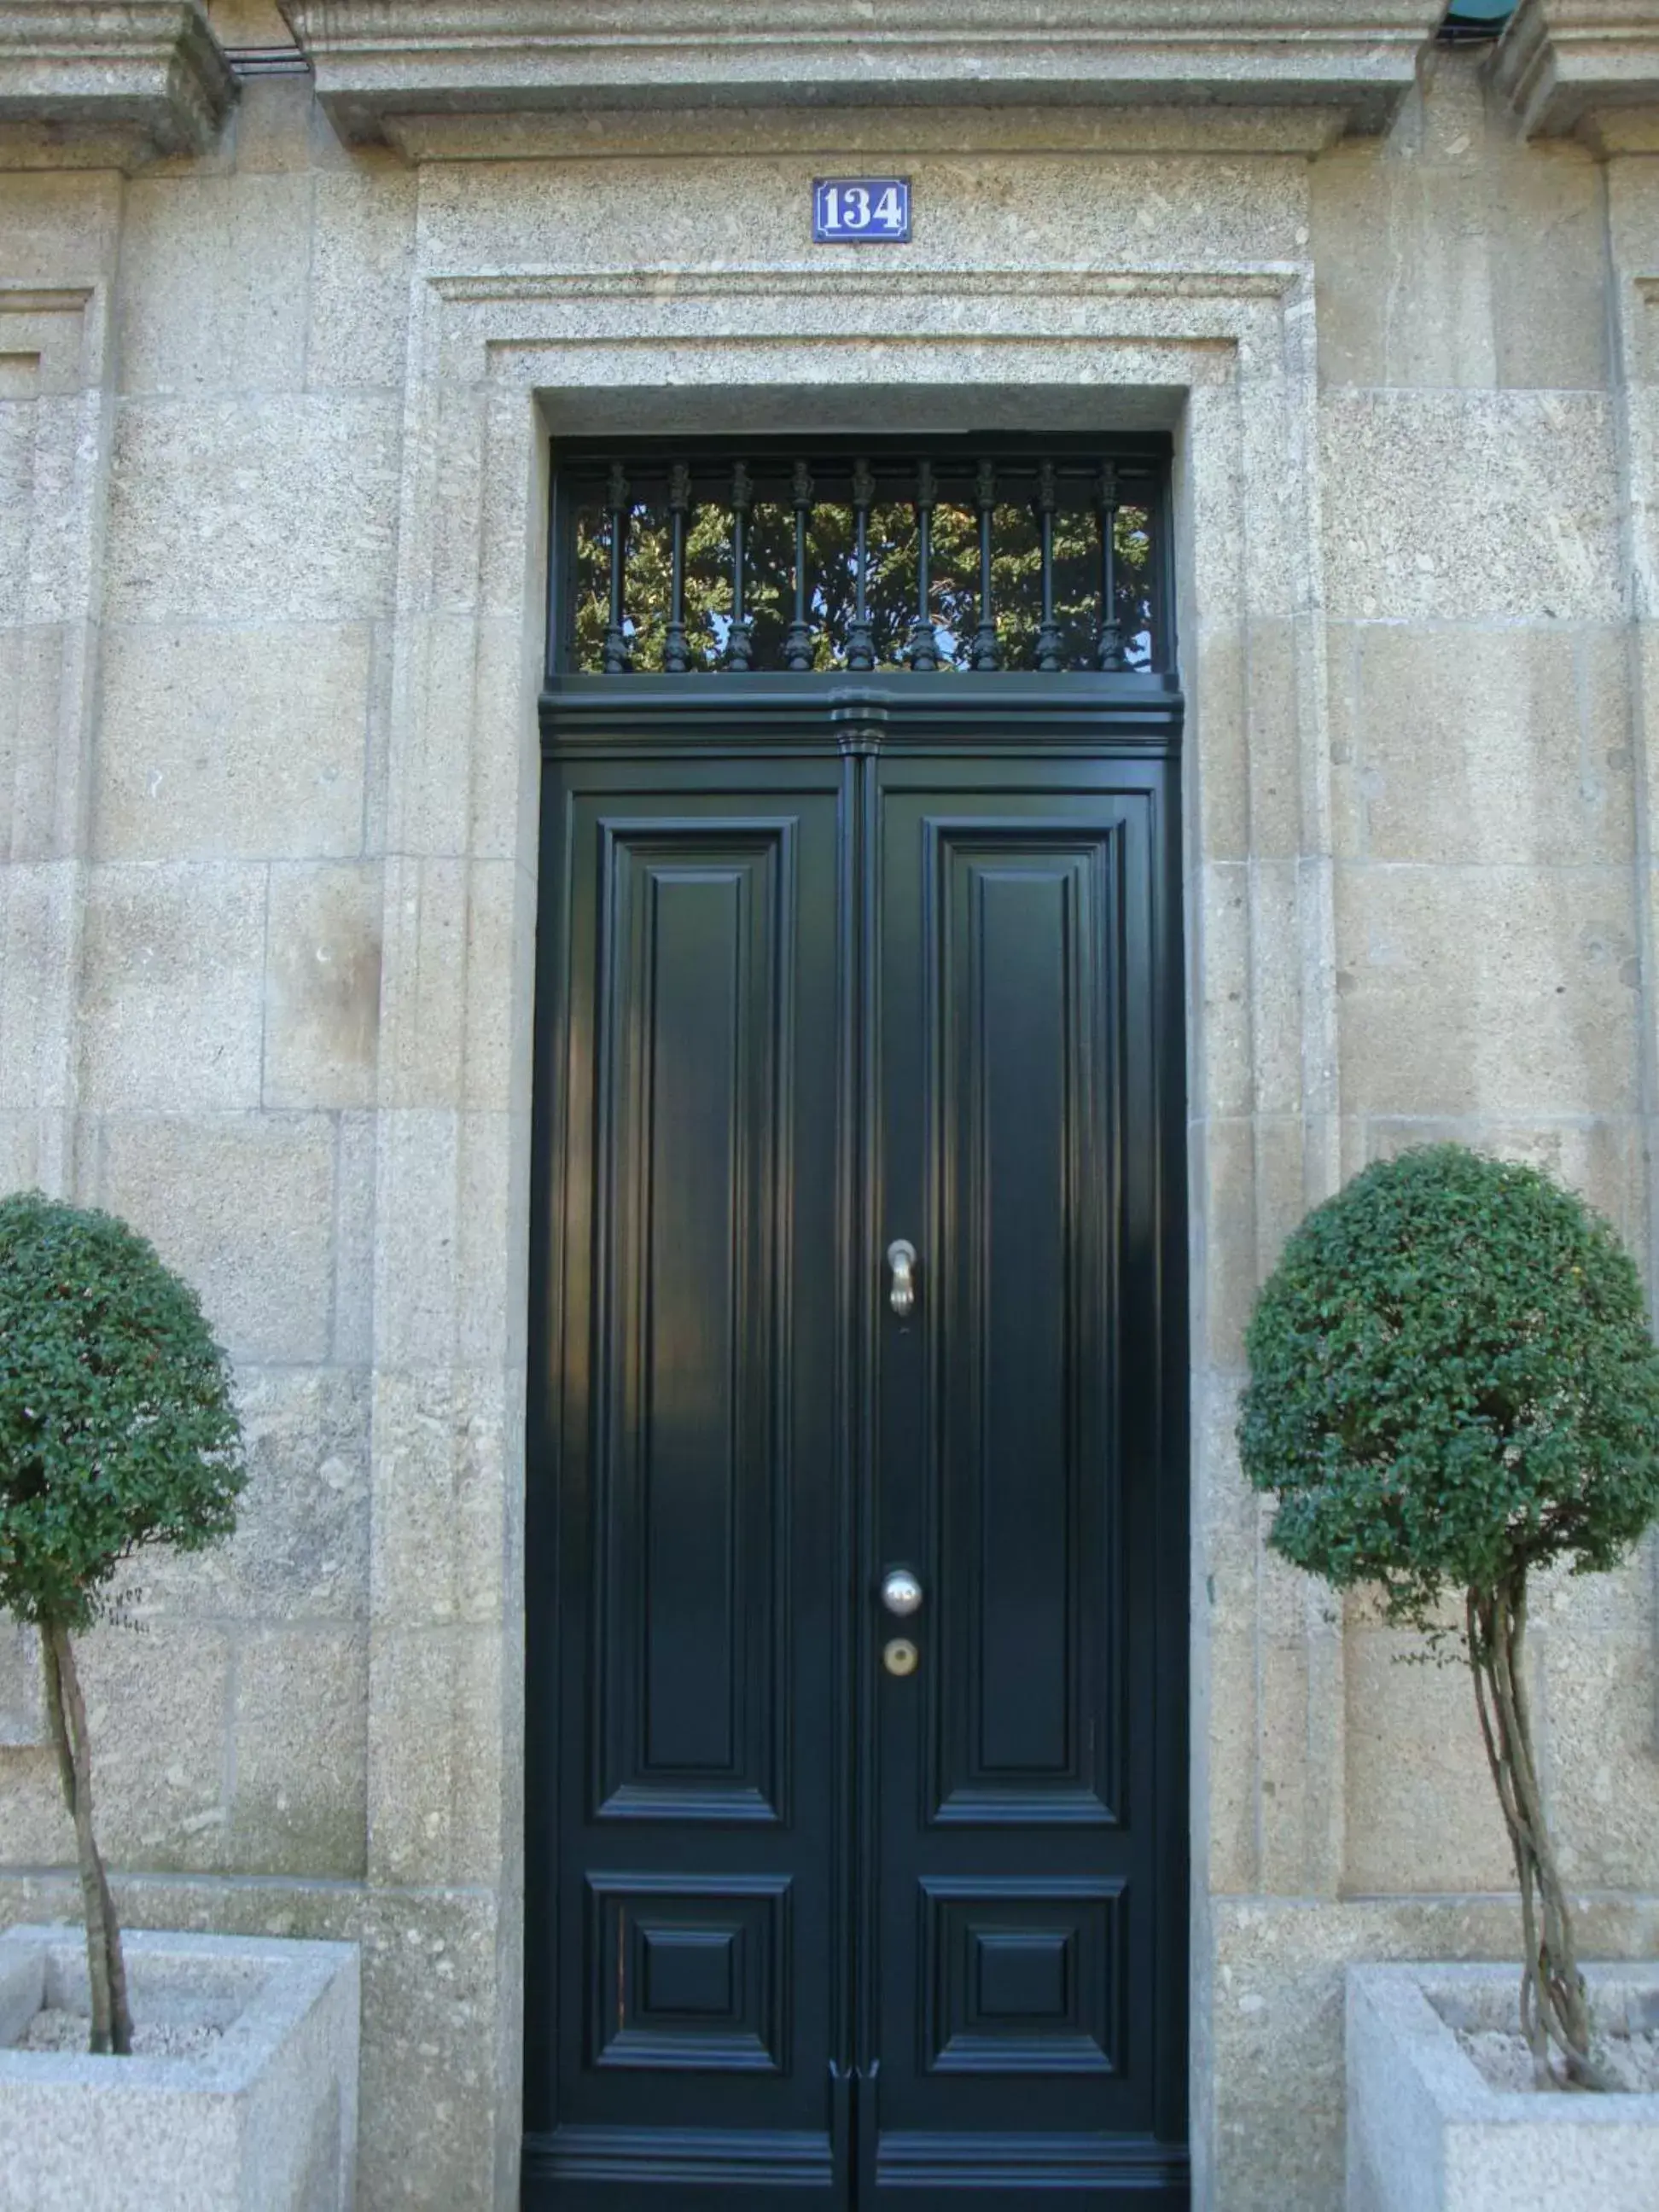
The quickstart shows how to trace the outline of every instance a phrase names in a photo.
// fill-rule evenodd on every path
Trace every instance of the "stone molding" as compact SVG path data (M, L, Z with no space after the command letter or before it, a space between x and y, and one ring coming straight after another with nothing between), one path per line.
M1280 0L1272 11L1244 0L1054 0L1038 19L1006 0L962 0L947 10L927 0L898 0L851 34L803 0L585 0L553 10L541 0L279 0L316 73L319 97L342 135L361 141L386 137L389 119L410 116L614 106L1061 103L1335 107L1351 129L1381 129L1413 80L1417 58L1443 10L1427 0Z
M1495 53L1493 66L1495 85L1508 97L1528 136L1571 133L1598 112L1659 104L1659 12L1650 0L1523 0Z
M113 166L128 167L153 155L202 153L213 143L236 94L228 64L209 26L202 0L0 0L0 122L9 137L27 137L38 156L58 145L68 160L76 159L76 142L89 137Z
M1312 266L1302 262L848 271L833 282L805 266L489 266L434 225L426 233L408 356L385 807L387 851L379 1066L412 1070L426 1054L425 910L455 865L513 869L518 962L468 944L460 994L483 1033L509 1038L510 1089L423 1091L410 1106L384 1096L376 1121L376 1394L423 1388L484 1316L507 1343L506 1368L470 1370L478 1401L501 1404L501 1500L462 1516L466 1579L481 1590L504 1575L499 1644L477 1653L477 1682L448 1710L453 1752L408 1729L404 1687L458 1632L387 1617L372 1644L369 1732L371 1883L485 1881L428 1821L434 1783L460 1771L501 1791L494 1833L521 1834L523 1469L522 1340L531 1124L528 1109L548 447L593 419L651 429L749 419L764 394L791 393L792 419L843 420L837 395L959 392L977 419L1000 392L1036 413L1091 393L1178 428L1182 675L1188 696L1194 1528L1218 1526L1237 1480L1227 1442L1237 1379L1236 1294L1231 1286L1337 1179L1340 1101L1330 768ZM1335 1898L1343 1859L1344 1660L1340 1632L1315 1604L1296 1660L1306 1686L1295 1726L1272 1732L1249 1707L1273 1803L1306 1805L1283 1864L1262 1871L1292 1895ZM513 1856L501 1877L497 1980L476 1997L483 2041L514 2050L522 2014L521 1863ZM1194 2201L1208 2203L1218 2124L1208 2049L1212 1953L1200 1900L1193 1946ZM1207 1668L1203 1625L1195 1629L1194 1829L1200 1897L1217 1813L1206 1792ZM407 1479L393 1427L376 1415L371 1492L377 1557L388 1553ZM1302 793L1302 841L1290 854L1252 846L1267 791ZM513 2191L518 2094L510 2068L500 2081L499 2199Z

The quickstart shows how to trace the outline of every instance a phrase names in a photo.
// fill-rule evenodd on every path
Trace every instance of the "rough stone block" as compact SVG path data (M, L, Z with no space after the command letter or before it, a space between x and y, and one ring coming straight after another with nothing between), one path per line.
M1337 626L1333 631L1330 680L1332 757L1354 780L1357 805L1353 854L1388 861L1579 864L1627 861L1635 845L1627 640L1622 629L1404 625L1389 623Z
M1328 609L1335 618L1419 622L1481 620L1620 622L1624 613L1612 407L1604 395L1547 392L1346 392L1326 389L1320 408Z
M35 1628L0 1614L0 1748L39 1747L49 1741L43 1691L40 1640Z
M404 376L415 224L416 174L391 155L359 155L348 173L316 178L306 380L313 391L374 386L401 390Z
M159 1869L216 1869L222 1861L231 1647L218 1628L147 1618L139 1601L128 1600L125 1621L92 1629L76 1641L94 1753L100 1839L110 1864ZM45 1758L21 1778L36 1796L27 1813L35 1828L33 1863L74 1863L74 1836L58 1791L55 1764ZM142 1591L143 1560L132 1577Z
M408 2212L410 2206L485 2207L507 2200L508 2171L498 2148L501 2120L517 2130L520 2113L496 2065L495 2033L499 2019L523 2020L521 1992L506 1980L507 1953L500 1940L495 1900L482 1893L374 1892L364 1936L363 2168L358 2212Z
M380 1000L382 884L380 863L361 862L276 866L271 874L265 999L264 1103L270 1107L362 1107L374 1103Z
M221 1117L149 1119L112 1117L105 1125L99 1202L132 1221L198 1289L211 1327L233 1358L254 1362L317 1362L328 1358L331 1334L332 1247L336 1188L336 1129L323 1115L253 1115Z
M376 1627L373 1636L370 1683L369 1871L375 1881L424 1884L492 1881L499 1871L502 1850L504 1640L499 1628L466 1626L408 1630Z
M291 175L310 170L315 159L319 137L313 88L302 75L244 80L234 123L234 169L238 179ZM274 7L268 11L264 37L250 40L250 44L280 46L289 44L285 26Z
M370 635L360 623L267 623L240 628L115 627L105 633L102 714L95 762L93 849L104 859L302 859L358 855L362 848Z
M125 182L117 171L106 167L86 170L10 170L0 177L0 200L7 241L8 276L23 284L52 286L112 281L118 260Z
M362 1879L366 1860L368 1679L367 1631L308 1628L258 1630L240 1640L237 1650L234 1721L234 1783L230 1802L226 1859L240 1871L267 1875L289 1873L316 1878Z
M512 1358L523 1333L522 1248L514 1229L514 1163L524 1150L521 1127L508 1115L404 1109L380 1115L378 1201L381 1220L376 1258L375 1319L377 1362L386 1367L501 1366Z
M374 1348L374 1227L376 1183L376 1116L368 1113L342 1112L337 1117L338 1136L333 1358L349 1366L364 1366L372 1359Z
M131 188L123 242L118 321L122 387L127 394L195 396L227 392L298 391L303 384L311 187L305 177L264 176L256 178L162 178L137 180Z
M82 1102L86 1107L132 1111L221 1110L258 1106L259 1094L267 872L258 865L203 863L159 866L109 866L91 872L87 880L82 997Z
M509 1473L506 1446L507 1411L502 1372L442 1370L416 1374L388 1373L376 1377L374 1401L376 1486L372 1562L373 1606L375 1620L403 1626L499 1622L506 1612L503 1576Z
M82 894L83 875L75 863L67 860L12 865L0 869L0 1105L15 1110L67 1105L72 1050L66 1031L79 941L76 906Z
M171 401L129 401L118 416L109 501L106 617L113 621L350 621L387 611L392 593L402 407L388 396L330 394L210 400L184 405Z
M240 1622L345 1624L368 1617L369 1384L366 1374L337 1367L244 1368L235 1380L248 1470L233 1537L192 1555L159 1547L145 1555L137 1571L147 1616L185 1620L213 1616Z
M1656 1700L1652 1636L1590 1634L1573 1626L1569 1611L1562 1622L1536 1632L1543 1686L1542 1724L1547 1734L1547 1784L1550 1814L1565 1879L1577 1887L1650 1892L1659 1887L1659 1757L1655 1752Z
M0 2048L0 2203L33 2212L151 2212L161 2203L183 2212L351 2212L356 2199L360 1978L356 1946L133 1931L126 1941L134 2017L223 2026L219 2041L198 2056L118 2061ZM8 2014L20 2014L36 1993L48 2003L85 2006L84 1939L72 1928L15 1927L0 1936L0 1996L14 1991Z
M1547 1117L1629 1113L1636 1103L1636 1032L1638 975L1627 872L1605 869L1441 868L1342 865L1337 871L1338 982L1345 1104L1366 1114Z
M1368 1627L1350 1630L1346 1641L1346 1885L1360 1893L1462 1892L1508 1889L1514 1879L1513 1861L1480 1736L1471 1675L1456 1643L1437 1656L1413 1632Z

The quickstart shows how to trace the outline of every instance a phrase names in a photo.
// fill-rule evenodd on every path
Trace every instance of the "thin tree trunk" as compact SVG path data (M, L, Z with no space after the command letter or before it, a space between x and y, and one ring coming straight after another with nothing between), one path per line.
M47 1705L64 1796L76 1831L86 1929L92 2011L90 2047L94 2053L130 2054L131 2048L131 2025L118 1924L93 1826L90 1744L85 1710L70 1636L61 1626L42 1625L40 1628Z
M1577 1964L1572 1913L1550 1837L1535 1754L1525 1668L1526 1573L1522 1568L1501 1584L1466 1593L1466 1630L1482 1735L1515 1858L1522 1904L1524 1959L1521 1996L1521 2027L1531 2048L1540 2087L1558 2080L1549 2061L1552 2043L1562 2051L1569 2085L1599 2090L1608 2084L1590 2055L1591 2025L1584 1983Z

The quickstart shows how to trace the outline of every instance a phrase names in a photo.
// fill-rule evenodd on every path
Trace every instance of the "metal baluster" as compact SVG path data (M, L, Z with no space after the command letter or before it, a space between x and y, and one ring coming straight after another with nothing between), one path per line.
M1039 471L1036 505L1041 539L1042 617L1036 641L1036 665L1041 673L1059 672L1063 667L1063 640L1054 617L1053 544L1054 518L1057 500L1056 471L1052 461L1043 461Z
M1121 500L1118 472L1114 463L1103 463L1097 487L1101 553L1101 615L1097 642L1097 665L1103 671L1118 670L1127 665L1117 614L1117 588L1115 549L1115 527Z
M866 607L868 516L875 492L873 475L867 460L859 459L854 464L852 491L855 526L855 599L854 619L848 632L847 665L849 671L864 672L873 670L875 664L873 631Z
M668 506L670 514L672 561L670 617L664 637L663 667L666 673L684 673L690 665L684 617L684 550L687 518L690 503L690 477L688 465L677 462L670 470Z
M752 498L752 483L745 465L740 460L733 468L731 496L733 516L732 554L733 611L727 639L726 665L735 672L750 670L752 659L752 624L744 614L745 544L748 518Z
M934 672L940 667L937 634L931 616L931 523L937 495L934 472L931 464L925 460L919 464L915 506L917 526L918 612L910 629L908 663L914 672Z
M632 663L624 624L624 565L627 525L629 513L629 488L621 464L613 464L608 476L606 498L610 520L610 600L609 622L604 641L602 667L605 674L627 673Z
M994 511L996 501L996 471L989 459L979 462L975 481L979 523L979 620L975 633L971 664L975 672L992 672L1000 668L1001 657L992 605L992 575Z
M807 590L806 570L808 528L814 493L813 482L806 464L799 460L793 468L792 492L794 511L794 614L785 639L785 666L793 672L810 672L813 664L813 632L806 618Z

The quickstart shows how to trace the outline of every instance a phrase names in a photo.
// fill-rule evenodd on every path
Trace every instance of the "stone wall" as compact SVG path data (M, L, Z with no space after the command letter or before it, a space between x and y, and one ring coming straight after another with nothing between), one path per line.
M793 421L1004 409L1031 422L1166 421L1176 434L1183 672L1193 700L1188 836L1194 1331L1194 2122L1202 2199L1223 2212L1334 2212L1340 2197L1340 1967L1350 1956L1508 1953L1504 1853L1461 1675L1402 1664L1391 1632L1272 1563L1229 1443L1242 1327L1254 1287L1302 1206L1376 1153L1449 1133L1545 1162L1591 1193L1652 1269L1651 551L1659 434L1659 165L1634 121L1594 142L1523 143L1481 56L1440 53L1381 140L1249 110L1204 122L1048 109L436 119L392 150L343 146L303 76L249 80L211 150L118 171L20 145L0 176L0 1172L124 1212L196 1279L240 1374L254 1468L240 1534L216 1557L143 1564L131 1628L100 1631L86 1650L106 1835L129 1913L152 1924L356 1936L365 1943L364 2205L510 2203L518 2089L523 1310L542 520L548 436L608 421L741 428L786 404ZM1652 1561L1549 1595L1538 1609L1540 1704L1565 1852L1608 1954L1659 1938ZM0 1640L0 1915L73 1911L68 1850L26 1650ZM890 158L915 178L918 240L900 280L816 266L796 238L805 179L848 152ZM286 35L254 0L212 14L229 45Z

